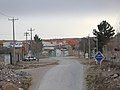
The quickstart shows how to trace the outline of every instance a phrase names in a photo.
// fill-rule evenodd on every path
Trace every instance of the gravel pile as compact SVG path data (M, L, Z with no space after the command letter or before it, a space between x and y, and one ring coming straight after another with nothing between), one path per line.
M23 88L21 89L28 90L26 89L30 86L32 78L31 79L31 75L25 72L17 70L11 69L14 67L11 65L5 66L4 64L0 64L0 89L5 90L2 88L6 86L4 85L10 85L7 83L12 83L14 85L18 88Z

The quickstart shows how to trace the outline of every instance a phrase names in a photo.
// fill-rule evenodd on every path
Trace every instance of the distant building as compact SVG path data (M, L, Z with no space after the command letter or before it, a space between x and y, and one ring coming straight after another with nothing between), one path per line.
M24 52L23 50L24 50L23 44L22 41L15 41L15 60L16 58L15 62L16 61L22 60ZM11 54L13 59L13 40L5 40L3 43L3 47L7 48L12 50Z
M75 48L78 47L76 46L80 44L79 43L78 39L72 38L66 38L62 39L49 39L43 40L43 47L44 45L43 50L47 50L49 54L49 56L58 56L56 57L62 56L75 55Z

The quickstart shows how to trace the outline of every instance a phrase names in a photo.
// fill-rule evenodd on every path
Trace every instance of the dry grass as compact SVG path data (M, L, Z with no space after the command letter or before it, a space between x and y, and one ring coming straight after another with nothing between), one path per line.
M120 62L111 62L104 60L101 65L101 66L98 64L96 64L96 61L92 60L81 59L81 63L85 65L86 65L87 68L86 73L86 80L87 90L120 90Z

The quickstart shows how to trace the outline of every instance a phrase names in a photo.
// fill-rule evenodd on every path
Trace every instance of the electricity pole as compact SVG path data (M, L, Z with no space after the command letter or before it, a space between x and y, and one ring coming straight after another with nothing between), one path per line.
M30 33L26 32L24 34L26 38L26 42L25 47L27 51L28 54L27 43L27 38L29 34Z
M84 48L83 46L84 50L84 58L87 58L85 57L86 51L86 37L84 40Z
M31 29L27 31L30 31L31 37L31 43L32 41L32 32L36 29L29 28Z
M35 29L30 28L28 31L30 31L31 37L30 46L31 54L32 52L32 33Z
M98 52L98 37L96 37L96 52Z
M13 27L13 63L15 63L15 31L14 24L15 20L19 20L14 18L14 17L11 19L9 19L7 20L12 21Z
M88 39L89 51L89 58L90 60L91 52L91 48L90 37L88 35Z
M27 42L27 38L29 34L30 33L26 32L24 34L26 38L26 44Z

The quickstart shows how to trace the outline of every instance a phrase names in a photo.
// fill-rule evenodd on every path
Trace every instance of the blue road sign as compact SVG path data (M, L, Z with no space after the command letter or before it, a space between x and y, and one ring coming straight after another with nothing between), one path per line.
M101 63L104 58L103 54L102 54L99 50L95 56L95 60L96 59L98 63Z

